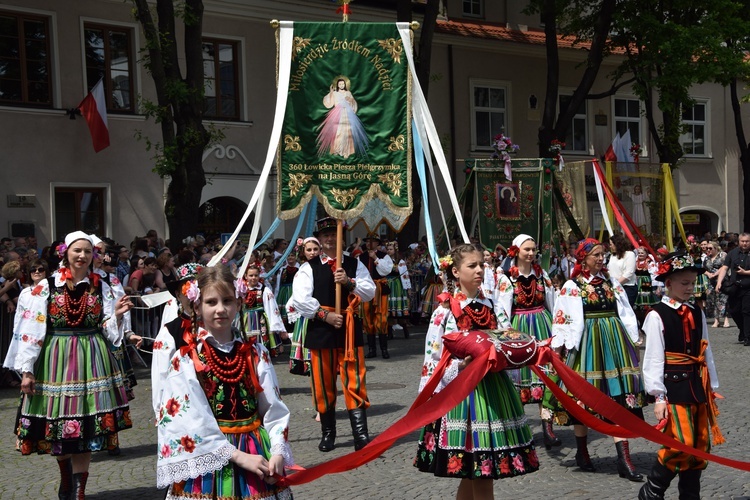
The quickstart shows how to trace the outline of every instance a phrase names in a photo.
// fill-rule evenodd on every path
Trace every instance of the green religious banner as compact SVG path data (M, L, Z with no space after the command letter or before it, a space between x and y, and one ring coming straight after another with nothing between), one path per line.
M504 164L497 160L488 160L466 159L467 170L472 170L476 184L479 235L481 243L490 248L494 248L498 243L508 248L517 234L525 233L534 237L543 256L543 265L548 259L554 219L552 204L552 170L554 166L551 159L512 159L512 179L507 179L504 173Z
M395 23L294 23L294 40L287 106L277 158L278 174L278 216L283 219L295 218L313 195L317 196L329 215L349 220L360 215L369 201L377 199L384 205L384 209L397 216L408 217L412 210L411 187L411 118L410 113L411 81L403 44Z

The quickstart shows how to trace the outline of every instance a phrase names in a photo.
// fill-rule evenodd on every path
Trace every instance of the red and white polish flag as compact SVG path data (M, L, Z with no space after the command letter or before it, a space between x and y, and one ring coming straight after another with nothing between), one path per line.
M87 123L92 137L93 145L95 152L98 152L110 145L107 117L106 104L104 90L103 79L101 79L91 90L78 107Z

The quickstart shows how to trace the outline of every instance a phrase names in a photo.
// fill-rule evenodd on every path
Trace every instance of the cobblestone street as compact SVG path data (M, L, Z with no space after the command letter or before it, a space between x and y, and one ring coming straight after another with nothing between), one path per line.
M632 483L620 478L616 470L616 452L611 438L594 432L590 434L590 450L598 472L594 474L583 473L574 466L575 444L572 428L556 428L564 446L547 451L541 444L541 429L535 407L528 405L527 410L538 445L541 469L536 473L495 482L496 498L540 498L613 499L636 498L640 483ZM354 471L324 477L312 483L294 488L296 499L442 499L454 497L459 481L419 473L412 465L417 436L417 431L397 443L380 458ZM164 492L155 488L156 444L151 412L149 371L138 367L139 385L135 388L136 398L131 404L134 428L119 435L123 454L114 458L102 452L94 456L87 491L90 499L147 500L164 498ZM423 354L424 330L416 327L409 339L397 338L389 343L390 361L379 358L368 360L368 390L372 406L368 413L371 435L376 435L407 411L416 394ZM750 459L746 446L749 436L747 402L744 398L750 378L750 349L736 343L737 329L711 329L711 337L724 399L719 402L721 413L719 421L727 443L712 450L719 455L742 460ZM14 450L12 429L18 402L18 389L2 389L0 393L0 458L0 496L3 500L18 499L56 498L59 475L51 457L37 456L24 457ZM340 396L337 448L329 454L318 453L319 425L314 419L308 379L288 374L286 354L275 363L283 396L293 415L289 436L297 464L308 466L348 453L353 447L348 419ZM702 498L750 499L750 474L711 463L702 476ZM644 476L653 462L658 446L643 439L631 440L632 461ZM677 499L676 480L666 498ZM655 422L650 406L645 413L649 423Z

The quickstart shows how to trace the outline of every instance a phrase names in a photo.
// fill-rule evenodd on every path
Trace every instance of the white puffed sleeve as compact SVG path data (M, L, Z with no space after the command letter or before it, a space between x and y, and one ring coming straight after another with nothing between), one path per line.
M27 372L34 373L34 365L45 339L46 333L49 291L49 284L47 280L43 280L33 288L25 288L19 296L14 321L14 327L12 339L3 366L16 371L20 374Z
M642 362L642 372L645 391L652 396L666 395L666 388L664 384L664 374L665 354L664 331L663 322L659 314L655 311L650 311L646 316L643 325L643 330L646 338L645 343L645 350Z
M418 391L421 392L427 382L431 377L442 356L444 347L442 338L444 334L453 332L457 330L456 322L454 317L449 308L439 305L432 314L425 341L425 355L421 375L420 383ZM452 358L440 382L434 392L439 392L453 380L458 374L458 365L461 360Z
M559 295L556 300L553 312L552 338L551 347L556 348L564 345L568 349L578 349L585 325L583 306L583 302L580 294L580 290L573 280L568 280L561 289Z
M557 296L557 292L551 281L547 272L542 270L542 277L544 285L545 293L545 306L548 311L553 311Z
M262 297L264 309L269 321L269 328L271 332L286 332L286 327L285 327L274 295L270 288L267 286L263 288Z
M120 347L124 334L123 321L118 321L115 315L115 309L116 301L125 293L122 289L122 295L116 296L114 288L104 280L101 280L103 307L103 320L101 326L102 333L109 342L115 347ZM119 280L117 280L118 285L119 287Z
M285 467L294 464L290 446L288 440L288 432L290 416L289 409L281 399L277 377L268 352L262 344L258 343L254 345L259 355L259 359L256 370L263 391L257 395L259 415L263 418L263 425L269 436L271 446L270 451L272 455L283 455Z
M409 274L408 269L406 262L402 258L398 265L398 270L401 282L404 290L410 290L412 287L411 279Z
M493 299L495 313L498 317L498 327L502 329L509 328L511 325L510 320L512 313L514 290L513 284L508 276L504 274L497 274L497 286L494 288L492 297Z
M161 395L157 416L157 434L158 442L157 465L157 488L166 488L173 483L195 478L210 472L216 471L227 465L236 447L229 443L220 429L196 374L194 365L188 355L182 356L178 350L172 357Z
M631 306L625 290L615 279L610 279L615 295L618 315L625 328L629 338L634 343L638 342L639 338L638 320Z
M156 418L159 419L159 412L162 402L162 392L165 386L165 382L171 365L171 359L176 350L176 345L173 337L165 325L160 330L152 345L151 383L152 385L152 404Z

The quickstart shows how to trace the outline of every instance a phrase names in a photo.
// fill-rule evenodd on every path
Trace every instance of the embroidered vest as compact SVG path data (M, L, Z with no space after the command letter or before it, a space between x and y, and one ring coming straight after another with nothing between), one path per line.
M306 336L304 346L309 349L332 349L345 347L345 331L344 327L337 329L317 318L313 318L308 324L308 332ZM312 270L313 284L313 296L322 306L335 307L336 288L330 266L323 263L319 256L309 261ZM356 276L358 261L350 256L343 256L343 267L349 277ZM363 346L362 328L361 321L357 316L355 330L355 347ZM346 292L342 290L342 312L347 306Z
M664 325L664 335L665 351L686 354L697 357L700 351L702 315L696 308L690 309L696 326L690 333L690 341L686 343L683 331L682 318L676 310L664 303L658 303L652 307L660 316ZM699 365L672 365L664 363L664 382L667 392L667 398L671 404L693 404L706 402L706 395L701 382Z

